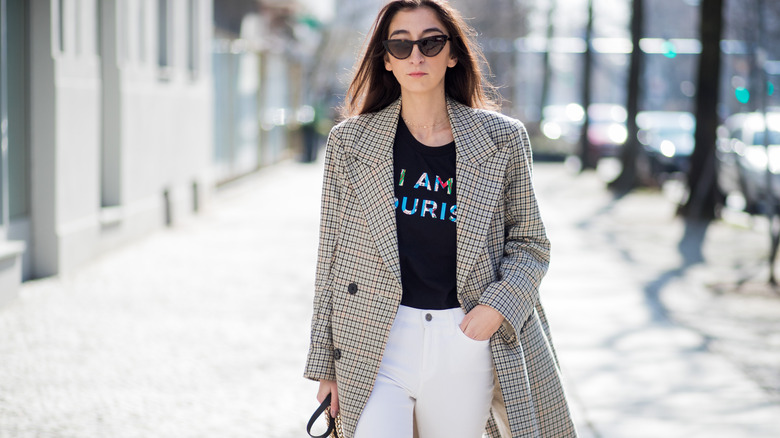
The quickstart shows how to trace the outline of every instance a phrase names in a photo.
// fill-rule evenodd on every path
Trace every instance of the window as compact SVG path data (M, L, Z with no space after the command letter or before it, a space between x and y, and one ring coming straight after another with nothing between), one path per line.
M81 55L82 51L82 42L83 34L82 36L83 28L81 18L81 4L80 0L73 0L75 8L74 21L74 28L76 32L75 39L75 55Z
M146 27L147 29L146 20L147 19L146 12L146 0L140 0L138 10L138 24L139 28L138 35L138 59L140 64L145 64L147 60L146 51Z
M161 80L168 80L170 76L172 54L170 49L171 25L171 13L169 0L158 0L158 66Z
M29 75L27 41L28 22L26 18L26 5L22 2L6 2L7 19L5 21L6 37L2 73L5 77L4 82L4 98L5 112L4 117L7 121L6 138L8 147L7 152L7 178L3 183L8 185L8 218L12 221L29 215L29 184L30 154L28 138L28 104L25 91L29 88Z
M65 53L66 46L65 45L65 34L64 30L65 24L65 0L58 0L58 7L57 11L58 27L57 31L58 39L58 48L60 53Z
M196 79L198 75L199 65L200 32L199 19L199 0L188 0L188 18L187 53L187 68L192 79Z
M6 76L2 70L6 66L4 57L0 56L0 58L3 62L0 68L0 238L5 238L5 231L3 227L7 226L8 203L6 194L8 185L7 168L7 161L6 146L8 141L6 132L7 120L5 112L5 91L3 86ZM0 20L5 19L4 14L1 14ZM3 40L0 44L4 44Z
M115 3L115 15L113 18L116 22L116 30L115 34L117 51L116 58L120 65L131 61L128 33L128 24L129 16L128 12L129 4L128 0L117 0Z
M99 58L104 56L103 50L102 35L103 26L102 21L103 4L101 1L97 1L94 8L95 14L95 19L94 36L95 40L94 47L95 53Z

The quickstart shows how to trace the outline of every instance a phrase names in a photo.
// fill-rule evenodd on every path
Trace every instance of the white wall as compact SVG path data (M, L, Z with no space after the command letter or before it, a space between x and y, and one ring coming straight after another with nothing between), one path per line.
M193 76L187 66L189 0L171 0L170 41L171 65L166 78L162 79L157 62L157 24L158 0L102 0L102 14L99 19L97 0L65 0L61 21L58 0L31 0L31 7L31 102L31 244L32 274L37 277L65 272L110 248L164 226L166 209L163 193L168 190L173 222L192 213L193 207L193 184L198 184L201 204L209 196L213 183L210 170L212 149L211 84L210 54L212 0L196 0L198 12L197 28L198 74ZM97 29L103 29L102 59L99 55ZM104 173L103 155L113 167ZM60 21L65 50L60 52ZM115 182L106 186L104 180Z

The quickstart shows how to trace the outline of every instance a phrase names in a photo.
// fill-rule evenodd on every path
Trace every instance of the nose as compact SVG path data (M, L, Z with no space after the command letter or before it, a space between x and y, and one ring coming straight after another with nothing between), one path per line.
M421 52L419 47L416 43L412 48L412 52L409 58L412 63L419 63L423 62L425 57L424 56Z

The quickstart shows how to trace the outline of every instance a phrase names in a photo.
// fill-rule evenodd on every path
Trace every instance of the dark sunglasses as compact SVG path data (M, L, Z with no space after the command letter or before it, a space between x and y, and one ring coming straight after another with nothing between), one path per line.
M400 60L408 58L412 53L414 45L418 46L421 53L427 57L433 57L439 54L445 46L447 41L451 39L448 35L437 35L423 38L415 41L397 39L383 40L383 44L388 53Z

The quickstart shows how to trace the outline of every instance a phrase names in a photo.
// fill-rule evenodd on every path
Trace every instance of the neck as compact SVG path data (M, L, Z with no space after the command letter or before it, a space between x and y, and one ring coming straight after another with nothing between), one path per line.
M447 109L446 98L443 92L432 95L421 96L402 93L401 111L401 115L407 125L411 128L430 130L435 130L449 126L449 119Z

